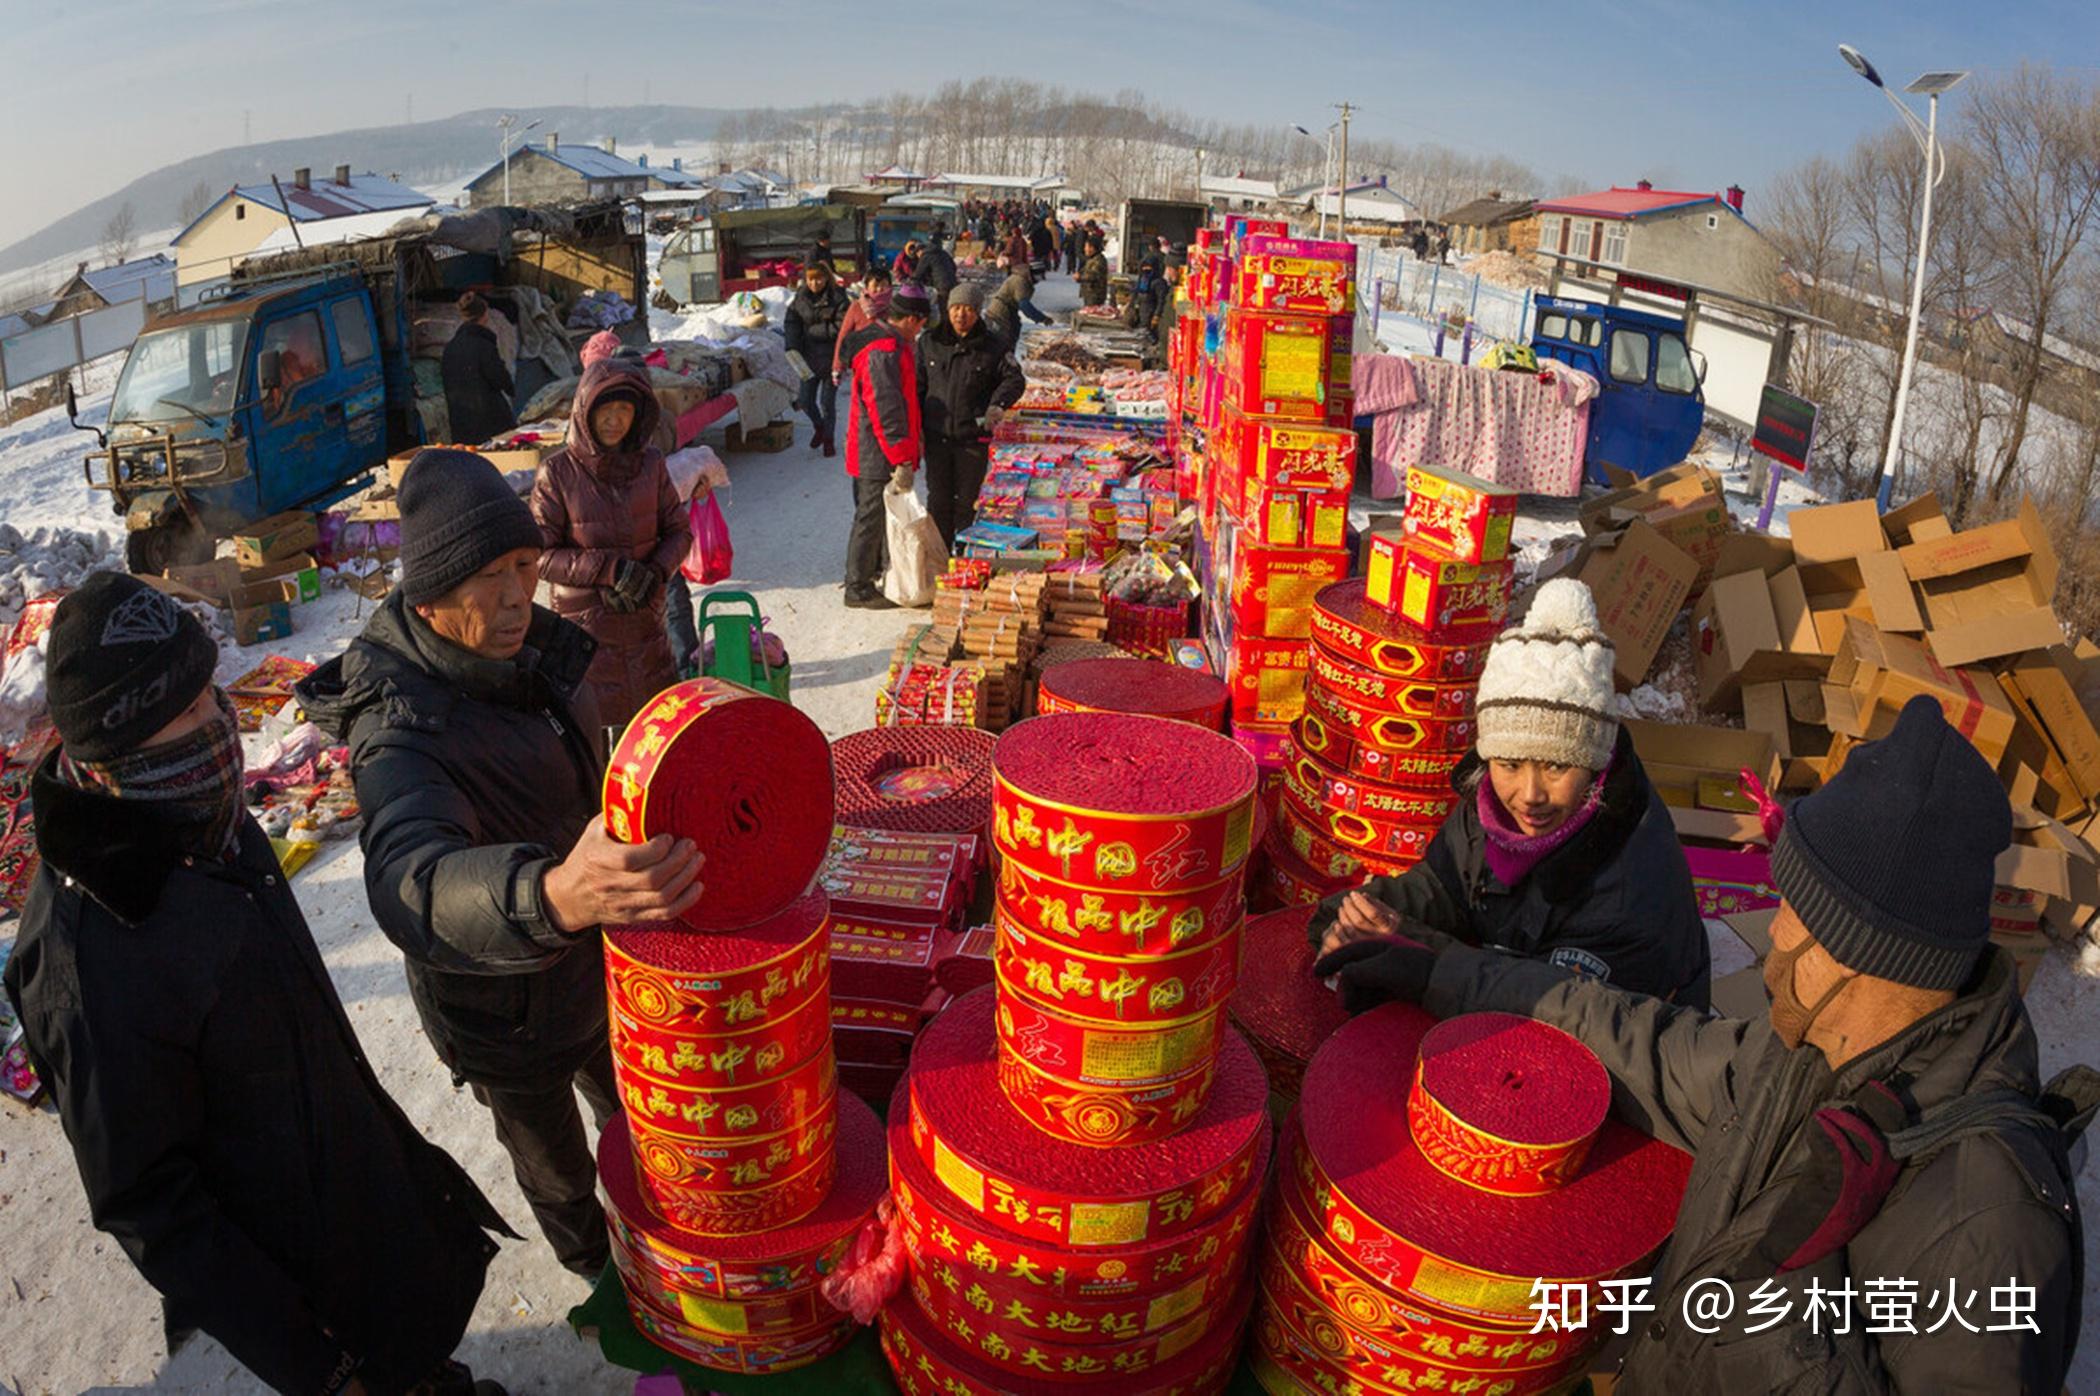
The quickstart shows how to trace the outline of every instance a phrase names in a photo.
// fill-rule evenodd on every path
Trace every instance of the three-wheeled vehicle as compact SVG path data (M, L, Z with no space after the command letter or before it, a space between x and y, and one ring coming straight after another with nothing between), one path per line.
M1687 344L1685 323L1679 317L1561 297L1537 297L1532 345L1537 355L1579 367L1597 380L1600 390L1590 410L1585 472L1596 484L1608 483L1600 468L1605 462L1644 477L1683 461L1697 440L1704 422L1704 359Z

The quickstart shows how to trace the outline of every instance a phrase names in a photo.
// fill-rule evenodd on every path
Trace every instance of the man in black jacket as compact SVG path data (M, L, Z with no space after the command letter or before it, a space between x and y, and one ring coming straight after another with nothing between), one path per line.
M956 534L973 523L978 495L987 469L988 431L1025 390L1025 378L1003 342L981 322L982 287L972 282L955 288L946 320L933 325L919 338L921 415L927 485L927 507L946 544L952 548Z
M542 537L528 510L489 463L468 453L426 449L411 462L400 489L403 578L349 649L300 683L299 700L316 723L348 745L361 810L366 890L378 925L404 953L411 996L436 1054L490 1111L519 1183L558 1259L573 1272L595 1279L609 1255L591 1148L576 1108L579 1089L602 1127L617 1107L608 1046L600 924L674 919L699 898L698 853L687 840L616 844L599 818L604 742L585 677L595 645L579 627L533 604Z
M50 641L49 696L62 746L33 777L40 866L6 976L35 1066L53 1092L97 1226L112 1235L163 1297L169 1338L202 1328L272 1388L298 1393L470 1391L466 1370L448 1360L476 1305L494 1245L486 1233L512 1234L456 1162L422 1137L384 1090L366 1060L274 854L242 803L239 733L232 705L211 681L218 650L199 624L166 597L125 574L97 573L58 606Z
M457 300L463 322L445 349L440 363L452 442L477 446L516 426L511 398L515 390L511 373L504 363L494 331L488 326L489 304L480 293L469 291Z
M803 281L784 312L783 327L787 350L801 353L812 375L802 382L799 404L812 423L811 447L821 449L826 458L835 455L837 386L830 373L842 323L852 302L838 283L829 261L812 261L803 269Z
M958 282L958 273L952 257L943 246L943 230L937 225L924 247L913 279L926 290L932 309L932 323L937 325L946 319L948 299Z

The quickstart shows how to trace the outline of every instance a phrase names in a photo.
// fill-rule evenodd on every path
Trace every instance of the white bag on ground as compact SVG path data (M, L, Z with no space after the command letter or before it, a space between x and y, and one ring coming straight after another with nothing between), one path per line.
M918 607L929 606L934 598L937 578L945 571L949 555L935 524L903 477L893 475L884 495L887 523L888 566L883 579L883 590L888 599L899 606Z

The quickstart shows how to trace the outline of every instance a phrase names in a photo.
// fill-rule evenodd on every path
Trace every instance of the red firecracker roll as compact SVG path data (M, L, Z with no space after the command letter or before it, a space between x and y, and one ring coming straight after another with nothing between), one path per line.
M1216 1062L1216 1081L1204 1110L1172 1137L1109 1152L1047 1137L1016 1114L1002 1097L998 1081L994 994L979 991L953 1003L920 1035L908 1075L911 1139L927 1167L965 1208L1021 1236L1076 1247L1117 1247L1190 1232L1227 1208L1248 1179L1268 1130L1265 1081L1251 1051L1230 1032Z
M706 858L701 876L706 892L682 919L695 929L717 931L753 925L779 912L807 892L829 848L833 820L831 751L816 723L791 705L713 677L681 681L662 692L634 717L611 755L604 787L605 819L612 835L623 842L642 842L663 833L692 841Z
M914 1266L908 1288L918 1308L951 1338L972 1342L978 1360L1015 1376L1054 1372L1081 1375L1150 1370L1189 1348L1207 1335L1219 1312L1198 1307L1172 1325L1148 1332L1140 1328L1136 1312L1067 1304L1052 1311L1059 1322L1053 1327L1048 1312L1002 1321L997 1302L991 1315L976 1306L992 1297L986 1292L967 1299L961 1291L962 1277L950 1271L948 1277L958 1282L958 1292L945 1290L927 1269ZM1027 1314L1030 1306L1020 1303L1008 1313ZM1110 1328L1105 1336L1097 1328L1105 1322Z
M1097 947L1104 953L1155 955L1206 942L1228 931L1240 917L1244 901L1243 871L1237 870L1220 880L1198 888L1164 893L1105 891L1071 886L1030 870L1015 859L1000 860L999 899L1008 916L1044 936L1075 947Z
M693 1327L630 1298L629 1310L638 1331L652 1343L675 1356L713 1370L750 1375L769 1375L808 1367L846 1346L859 1329L849 1314L837 1313L813 1327L792 1333L748 1338L714 1334Z
M1171 891L1209 885L1237 870L1249 853L1257 772L1252 758L1230 738L1159 718L1103 713L1070 713L1034 718L1007 729L995 751L994 837L1003 854L1045 877L1074 886L1133 892Z
M969 726L917 725L868 729L843 736L831 745L837 777L837 822L857 827L933 833L972 834L981 832L990 820L993 735Z
M998 976L998 1034L1004 1050L1044 1075L1065 1083L1141 1092L1171 1082L1188 1080L1208 1065L1220 1049L1226 1031L1223 1003L1178 1020L1120 1025L1075 1017L1038 1002L1014 981Z
M1194 1230L1123 1246L1077 1250L1053 1242L1025 1239L963 1207L920 1159L905 1123L910 1113L908 1098L900 1094L892 1100L889 1131L892 1190L915 1263L943 1262L1004 1302L1121 1304L1138 1313L1140 1323L1155 1329L1178 1319L1182 1293L1194 1285L1211 1299L1222 1297L1240 1276L1254 1234L1269 1154L1266 1139L1253 1161L1249 1177L1227 1208Z
M1340 773L1402 789L1441 791L1451 789L1451 773L1464 757L1464 751L1397 751L1354 739L1308 712L1292 725L1290 756L1313 755Z
M829 1039L829 957L826 939L827 902L822 892L811 892L766 921L732 932L699 935L674 925L609 927L604 934L611 1042L615 1060L642 1073L690 1088L742 1085L774 1076L806 1060Z
M1045 671L1039 685L1038 712L1045 715L1068 712L1104 712L1148 715L1187 722L1215 731L1222 729L1229 696L1227 687L1219 678L1162 660L1106 657L1065 662Z
M1419 856L1387 857L1372 850L1345 845L1333 836L1324 815L1306 810L1298 793L1287 784L1277 803L1278 835L1285 845L1320 876L1358 881L1371 876L1398 876L1419 861Z
M1393 676L1335 657L1316 646L1310 652L1310 684L1347 697L1351 701L1403 716L1450 721L1473 717L1478 680L1449 685Z
M1030 930L1001 906L996 915L995 969L1003 980L1025 988L1032 999L1080 1020L1120 1026L1140 1026L1181 1020L1219 1005L1231 994L1240 958L1240 928L1237 923L1216 937L1161 955L1110 954L1072 946Z
M1142 1082L1104 1081L1036 1065L1045 1058L1048 1039L1027 1036L1028 1024L1039 1017L1031 1007L1002 992L999 1019L999 1084L1008 1102L1022 1118L1054 1138L1096 1148L1125 1148L1167 1138L1201 1113L1215 1080L1215 1044L1227 1031L1223 1005L1194 1024L1126 1031L1083 1029L1089 1060L1102 1056L1102 1038L1120 1039L1131 1048L1133 1060L1148 1061L1152 1041L1184 1035L1190 1044L1213 1043L1209 1049L1190 1052L1193 1061L1185 1072L1163 1080Z
M1349 1019L1336 994L1311 973L1318 954L1306 934L1315 909L1310 906L1301 906L1250 919L1246 926L1243 971L1230 1003L1231 1020L1245 1033L1268 1072L1273 1092L1294 1098L1299 1094L1304 1072L1320 1045Z
M837 1081L831 1052L821 1050L804 1061L771 1078L736 1086L685 1087L654 1079L615 1059L615 1078L624 1112L635 1125L652 1133L731 1146L800 1131L829 1113Z
M710 1236L735 1236L768 1230L803 1218L821 1203L833 1183L837 1093L832 1094L812 1120L796 1128L754 1139L730 1142L692 1139L660 1133L630 1118L641 1181L657 1214L676 1227Z
M1365 579L1359 576L1324 587L1315 597L1310 633L1316 647L1335 657L1389 676L1442 684L1477 683L1491 640L1456 645L1429 641L1426 633L1393 613L1369 604L1365 594Z
M836 1184L818 1207L799 1220L757 1235L708 1236L681 1230L657 1217L641 1184L630 1131L624 1119L614 1118L599 1137L598 1162L616 1254L624 1253L634 1266L621 1266L631 1290L651 1290L713 1304L737 1304L811 1292L832 1271L887 1189L885 1131L872 1110L858 1099L842 1099L838 1109ZM714 1311L702 1307L690 1321L725 1331L729 1318L705 1318ZM686 1299L657 1304L667 1312L683 1312Z
M1281 802L1292 807L1300 823L1361 858L1408 865L1421 860L1456 799L1455 793L1391 792L1353 782L1342 783L1351 802L1399 807L1398 811L1355 809L1329 802L1330 791L1306 786L1298 767L1287 768Z
M1307 683L1301 728L1314 720L1331 729L1334 736L1397 753L1462 753L1472 748L1478 733L1473 717L1443 719L1401 715L1323 684Z
M1252 1287L1244 1287L1201 1340L1151 1368L1118 1372L1107 1356L1078 1353L1024 1377L993 1366L981 1353L989 1331L1010 1348L1013 1340L972 1323L969 1336L937 1325L910 1297L901 1296L884 1307L881 1322L882 1345L896 1381L905 1396L1056 1396L1104 1384L1118 1396L1212 1396L1226 1389L1238 1361L1238 1335L1252 1304Z
M1530 1321L1534 1279L1565 1285L1614 1278L1630 1272L1661 1245L1671 1228L1690 1167L1689 1155L1607 1118L1578 1173L1552 1192L1534 1196L1499 1196L1459 1182L1432 1164L1415 1142L1405 1108L1411 1073L1396 1072L1396 1064L1413 1061L1435 1020L1411 1005L1393 1004L1355 1017L1330 1037L1308 1069L1301 1098L1302 1136L1289 1173L1327 1245L1378 1282L1424 1303L1497 1322ZM1583 1099L1533 1101L1529 1131L1558 1140L1577 1135L1592 1106Z
M1476 1013L1439 1023L1424 1036L1408 1099L1409 1126L1417 1145L1432 1164L1454 1179L1489 1192L1513 1196L1543 1194L1559 1187L1578 1172L1607 1113L1610 1100L1610 1079L1598 1059L1573 1037L1549 1025L1509 1014Z
M1363 882L1363 875L1336 877L1318 871L1290 847L1279 832L1267 839L1262 846L1266 887L1277 908L1308 906Z
M1409 1396L1422 1391L1463 1391L1504 1396L1538 1396L1567 1389L1569 1367L1584 1354L1573 1356L1561 1367L1540 1371L1460 1371L1406 1356L1387 1345L1369 1342L1334 1316L1308 1303L1301 1294L1280 1298L1266 1285L1260 1285L1251 1359L1255 1374L1266 1390L1286 1396L1318 1396L1345 1391L1358 1396Z
M1311 753L1294 749L1284 782L1310 804L1331 813L1361 814L1370 822L1391 822L1438 828L1462 798L1448 780L1438 787L1407 788L1354 776Z

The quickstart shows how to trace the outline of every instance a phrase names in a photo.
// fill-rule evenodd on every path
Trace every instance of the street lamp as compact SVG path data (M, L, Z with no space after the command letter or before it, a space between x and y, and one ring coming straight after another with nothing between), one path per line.
M1321 188L1315 202L1319 212L1318 236L1323 240L1326 236L1326 213L1324 205L1324 197L1331 179L1331 168L1333 157L1333 137L1340 122L1328 124L1325 135L1326 147L1323 159ZM1301 125L1293 124L1291 129L1312 140L1313 134Z
M1925 158L1925 174L1916 269L1910 304L1905 346L1900 365L1889 436L1875 482L1875 497L1880 500L1884 487L1893 490L1919 331L1930 233L1933 190L1946 174L1945 156L1935 137L1938 98L1968 76L1967 71L1928 71L1908 85L1906 92L1928 96L1928 118L1921 123L1911 108L1888 89L1874 65L1853 45L1839 44L1839 53L1850 67L1883 94L1900 115Z
M503 205L509 207L511 199L509 158L511 131L517 126L518 118L515 114L504 114L497 123L499 130L499 157L503 173ZM541 125L541 119L535 119L518 130L521 136Z

